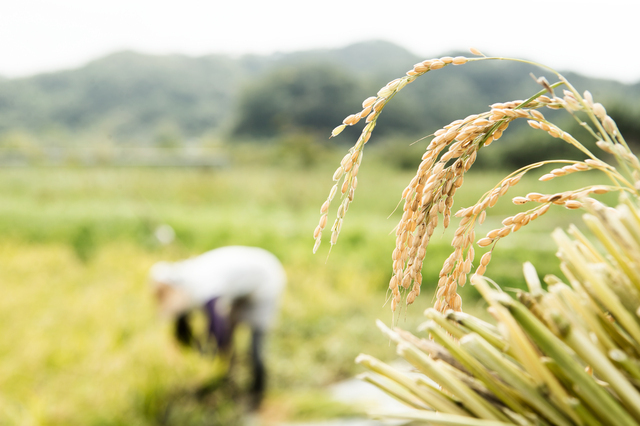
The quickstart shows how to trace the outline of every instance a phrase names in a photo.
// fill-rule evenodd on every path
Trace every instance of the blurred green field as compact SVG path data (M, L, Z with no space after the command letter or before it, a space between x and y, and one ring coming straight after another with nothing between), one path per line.
M328 257L328 243L314 256L311 251L319 210L332 184L331 176L343 153L326 150L315 161L273 163L274 151L246 146L234 153L232 165L223 169L139 168L26 168L0 169L0 425L82 424L87 425L172 425L237 424L242 410L242 387L247 379L240 351L234 384L227 384L223 392L198 397L196 390L216 374L214 364L173 344L168 323L158 319L147 286L146 273L157 260L177 260L228 244L257 245L272 251L281 259L290 277L279 320L268 344L269 393L261 414L265 422L287 421L349 414L353 410L330 402L322 387L359 372L352 359L361 351L389 360L394 354L373 324L376 317L391 323L391 313L385 301L395 237L391 232L400 214L390 216L413 173L384 164L384 155L366 157L359 176L360 184L337 244ZM559 208L500 243L487 274L505 288L519 286L522 261L531 260L542 273L558 273L550 230L577 220L577 214ZM422 296L397 318L405 329L414 329L421 321L421 312L430 305L437 274L450 249L450 231L441 238L433 238L426 263ZM490 212L483 231L496 227L506 215L520 211L507 200L533 190L550 192L581 185L582 175L541 184L533 179L524 180ZM496 173L472 173L453 205L455 209L472 204L504 175ZM168 224L176 230L176 241L163 247L152 234L160 224ZM482 307L471 287L463 289L463 310L479 311ZM247 335L238 335L240 348L247 346Z

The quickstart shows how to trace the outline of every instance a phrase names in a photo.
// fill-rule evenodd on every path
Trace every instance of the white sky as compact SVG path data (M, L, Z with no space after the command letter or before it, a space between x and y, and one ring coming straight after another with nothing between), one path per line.
M20 76L78 66L111 52L127 49L156 54L181 53L192 55L223 53L238 55L249 53L263 54L320 48L342 47L355 42L373 39L384 39L398 44L427 59L453 49L476 47L488 55L520 57L540 61L561 71L569 69L591 76L617 79L628 82L640 81L640 56L637 52L639 38L640 0L546 0L524 1L516 0L490 1L468 0L410 1L288 0L116 0L102 1L80 0L3 0L0 9L0 76Z

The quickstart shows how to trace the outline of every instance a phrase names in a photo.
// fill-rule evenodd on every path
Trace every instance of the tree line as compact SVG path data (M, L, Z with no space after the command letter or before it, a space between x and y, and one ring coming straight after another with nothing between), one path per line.
M196 58L181 56L153 56L130 52L121 52L92 62L81 68L33 76L28 78L0 80L0 144L18 130L46 143L56 139L102 134L115 143L160 145L196 139L205 134L215 134L226 139L270 140L289 134L309 134L323 139L349 114L359 111L362 100L373 94L388 81L403 74L421 59L402 48L386 42L366 42L339 49L234 58L218 54ZM533 94L540 88L528 74L542 75L541 70L522 64L506 64L494 62L452 67L425 75L416 81L411 91L402 92L390 103L381 117L376 134L379 138L398 137L414 138L426 135L455 119L487 110L491 103L516 99L526 88ZM640 127L637 123L639 84L627 85L613 81L591 79L571 74L570 79L579 86L588 87L599 101L608 106L611 114L632 142L639 141ZM518 162L518 156L527 156L527 145L520 141L515 141L503 150L511 162ZM349 129L338 141L352 141L359 129Z

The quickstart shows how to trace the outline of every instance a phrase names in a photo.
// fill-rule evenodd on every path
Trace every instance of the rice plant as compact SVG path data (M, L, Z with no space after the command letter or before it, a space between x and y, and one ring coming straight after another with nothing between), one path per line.
M452 242L453 252L445 261L439 277L434 307L425 310L426 321L419 329L424 337L377 322L384 335L397 345L397 352L421 374L408 375L368 355L359 355L356 361L371 370L360 376L407 405L407 411L391 416L438 425L640 425L640 207L638 203L640 164L606 110L588 91L581 94L560 74L542 65L559 80L551 85L544 77L535 79L543 88L529 98L491 105L491 109L450 123L434 133L415 176L402 194L404 214L396 228L396 247L392 255L391 308L395 312L403 298L410 305L420 293L422 267L430 239L439 221L447 229L453 216L460 218ZM524 264L524 277L529 291L519 291L513 297L483 277L497 243L556 206L584 211L583 219L593 237L587 237L574 226L553 232L564 277L545 276L545 290L532 263ZM528 165L507 175L475 203L452 214L453 198L481 149L499 139L511 122L523 117L534 130L543 131L584 153L584 161L550 160ZM355 145L348 151L333 177L336 182L321 209L321 219L314 235L318 249L326 223L329 207L335 196L341 194L336 220L331 228L331 245L336 244L345 214L354 197L363 150L385 105L400 89L431 70L483 60L521 60L486 56L472 49L477 58L449 57L424 61L365 101L361 112L349 116L333 132L333 136L364 118L367 123ZM612 182L608 185L593 185L553 194L531 193L511 199L516 204L534 206L502 221L503 226L476 240L475 226L484 222L486 211L519 182L523 175L551 163L559 166L538 179L544 181L589 170L600 171ZM599 158L581 142L549 120L540 111L545 108L561 109L572 115L595 138L594 146L614 159L615 166ZM472 270L471 280L488 304L496 325L462 312L457 287L465 284ZM614 191L620 192L620 204L612 209L591 196ZM474 266L475 246L488 249Z
M617 191L639 195L635 185L640 175L640 164L602 104L595 102L588 90L581 95L560 73L539 64L559 80L551 85L544 76L536 79L543 89L524 100L518 100L491 105L490 110L456 120L433 133L416 174L402 194L404 213L396 228L396 248L392 255L393 276L389 284L392 295L390 306L394 312L404 296L406 304L412 304L420 292L422 281L421 271L430 240L439 222L445 229L450 226L455 193L463 185L465 176L476 160L479 151L499 139L513 121L525 118L533 129L546 132L563 143L569 143L584 155L584 161L550 160L531 164L513 172L480 197L476 204L458 210L453 216L461 218L452 241L453 251L443 264L437 290L435 308L443 313L449 308L460 312L462 300L457 293L457 286L464 286L472 269L475 256L474 242L481 248L490 247L477 265L474 274L483 276L497 242L547 212L553 204L578 210L589 195ZM332 136L337 136L345 127L354 125L364 118L367 123L355 144L344 157L333 176L335 183L321 209L321 218L314 232L314 253L321 244L323 232L328 222L328 211L333 200L340 192L340 203L337 209L337 216L331 227L330 244L336 244L347 211L354 198L364 149L386 104L402 89L419 77L433 70L485 60L504 60L533 63L516 59L484 56L476 50L471 50L480 57L445 57L417 63L405 76L392 81L363 102L363 110L345 118L343 124L333 130ZM544 181L565 175L590 170L599 170L610 179L611 185L593 185L560 193L548 194L532 193L513 198L515 204L533 203L533 207L503 221L503 227L491 231L484 237L476 241L475 227L486 219L486 210L494 206L525 174L548 164L563 165L539 178ZM540 110L545 108L565 110L588 129L599 149L617 159L617 168L600 159L582 143L547 119ZM564 86L561 98L555 91Z

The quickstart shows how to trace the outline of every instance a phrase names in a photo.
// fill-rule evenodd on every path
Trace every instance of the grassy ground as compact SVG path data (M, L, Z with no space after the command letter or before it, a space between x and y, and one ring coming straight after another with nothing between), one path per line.
M320 166L298 165L283 161L277 168L255 160L266 153L248 149L234 166L218 170L169 169L47 168L0 170L0 424L168 425L237 424L242 410L242 389L248 379L241 350L233 382L223 383L221 391L199 396L197 390L216 375L216 365L173 344L168 323L158 320L146 283L147 270L155 261L180 259L226 244L259 245L279 255L289 275L289 285L283 299L281 316L268 344L270 391L261 414L265 422L342 415L351 409L329 403L322 387L358 372L352 360L361 351L383 358L393 358L393 352L372 323L376 317L391 322L388 306L383 306L395 237L390 234L399 213L388 219L412 173L383 166L375 159L362 167L356 199L347 216L340 239L327 259L328 245L312 256L312 233L319 217L319 209L331 185L331 176L341 154L324 153ZM541 272L558 273L548 232L576 217L564 211L537 221L501 243L487 274L505 287L518 286L522 261L531 259ZM448 233L442 239L434 238L425 270L423 293L414 306L400 314L399 320L407 330L420 323L422 310L431 305L432 286L450 247ZM457 207L470 205L501 177L496 174L478 174L468 180L456 201ZM162 247L153 236L154 229L165 222L173 227L178 235L174 243ZM497 227L501 219L519 209L505 202L498 204L483 229ZM463 308L473 310L480 307L473 289L465 289ZM510 196L541 189L536 182L523 181ZM247 347L247 334L239 333L239 348ZM552 181L542 189L551 192L562 188ZM579 186L580 175L571 184Z

